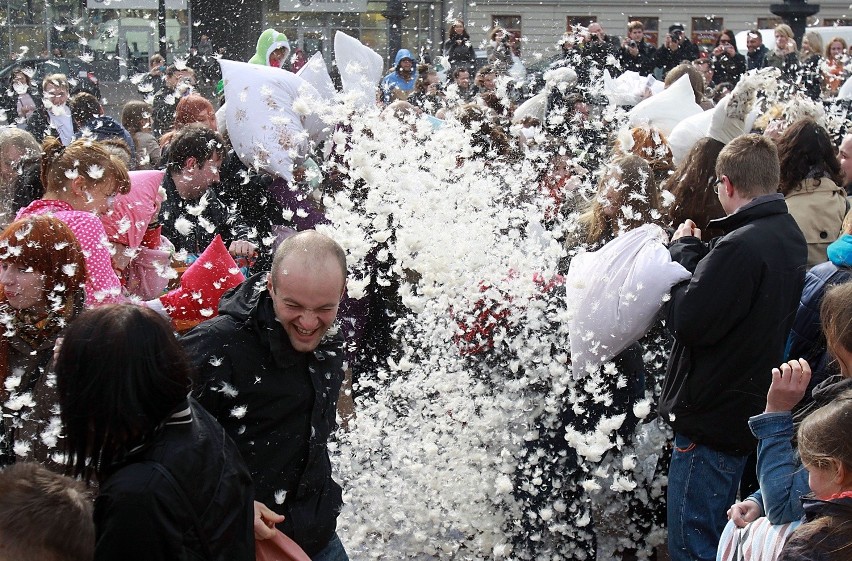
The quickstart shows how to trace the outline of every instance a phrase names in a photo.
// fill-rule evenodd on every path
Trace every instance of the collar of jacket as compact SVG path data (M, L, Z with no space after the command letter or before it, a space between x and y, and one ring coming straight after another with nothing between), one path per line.
M772 215L788 213L787 205L782 194L778 193L774 193L756 197L756 198L741 207L731 214L722 218L711 220L708 225L708 228L718 228L728 233L756 219Z
M811 495L802 496L802 504L805 515L805 519L809 522L821 516L829 516L836 517L847 520L852 520L852 498L845 497L831 500L825 500L817 499Z

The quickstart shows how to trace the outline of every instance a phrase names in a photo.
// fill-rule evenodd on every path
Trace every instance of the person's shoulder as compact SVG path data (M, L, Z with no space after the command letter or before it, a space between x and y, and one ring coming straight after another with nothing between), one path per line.
M113 503L128 502L134 502L145 503L153 501L153 491L164 487L167 483L162 475L155 466L154 462L144 460L129 463L121 467L111 474L101 485L99 491L99 498L108 499Z
M248 332L243 329L244 322L240 321L229 314L221 314L201 323L180 337L181 343L185 345L200 346L213 353L222 348L227 347L228 343L246 338Z

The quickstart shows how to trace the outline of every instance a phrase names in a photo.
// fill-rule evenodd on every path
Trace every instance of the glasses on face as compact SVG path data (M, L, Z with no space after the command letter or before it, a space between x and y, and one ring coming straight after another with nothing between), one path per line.
M724 186L724 181L726 177L727 176L723 175L714 183L714 185L713 189L715 194L717 195L719 194L720 186Z

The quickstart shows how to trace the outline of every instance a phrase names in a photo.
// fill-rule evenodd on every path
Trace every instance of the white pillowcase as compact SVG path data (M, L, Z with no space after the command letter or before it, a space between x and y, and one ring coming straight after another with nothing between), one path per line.
M678 123L691 116L701 113L703 109L695 101L695 96L687 73L673 84L662 92L644 100L635 106L629 113L629 125L632 127L636 126L649 125L657 127L668 137Z
M281 177L292 183L294 164L300 164L308 153L311 140L318 140L327 128L313 111L314 101L322 98L316 89L302 78L288 71L277 68L221 59L220 64L222 68L226 100L225 113L228 133L234 148L240 158L246 165Z

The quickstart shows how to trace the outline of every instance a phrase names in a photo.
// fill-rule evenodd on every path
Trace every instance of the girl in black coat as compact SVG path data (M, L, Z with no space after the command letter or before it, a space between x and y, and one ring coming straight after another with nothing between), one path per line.
M728 83L735 85L746 70L746 60L744 55L740 54L737 50L735 35L732 31L725 29L720 33L713 51L713 62L714 80L717 84Z
M460 20L454 20L447 32L448 38L445 42L443 48L443 55L448 58L451 68L464 67L468 68L472 73L476 56L468 34L465 28L464 23Z
M88 480L96 477L99 487L94 516L96 528L95 560L154 560L201 559L226 561L251 561L255 560L253 490L251 478L238 450L215 419L188 395L190 384L190 367L168 323L154 311L137 305L117 305L98 307L81 315L67 330L55 367L68 466L74 474Z

